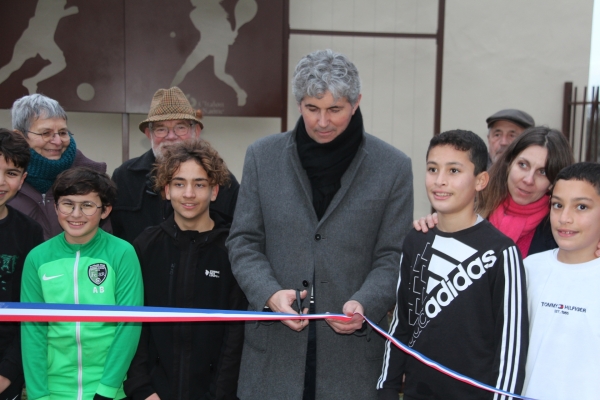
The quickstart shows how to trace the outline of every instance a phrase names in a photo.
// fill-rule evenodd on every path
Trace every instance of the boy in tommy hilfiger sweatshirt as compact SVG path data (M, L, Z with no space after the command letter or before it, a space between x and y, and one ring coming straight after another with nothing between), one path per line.
M486 187L489 178L486 171L487 149L482 139L471 131L455 130L442 133L431 139L426 158L426 174L425 185L429 201L438 214L439 225L425 233L412 230L404 240L397 294L397 303L390 328L392 335L415 350L443 365L486 384L509 392L520 393L523 384L528 343L528 326L525 273L520 254L513 242L474 211L476 193ZM451 378L405 354L387 341L382 374L377 384L379 400L396 399L405 376L404 400L439 399L481 400L505 398Z
M64 232L40 245L31 251L25 262L22 280L21 302L77 304L118 305L139 306L143 304L143 287L139 262L132 245L99 229L99 223L109 215L116 196L116 188L107 175L87 168L79 167L65 171L58 176L52 188L59 222ZM23 362L28 396L30 400L54 400L81 399L85 400L122 399L126 397L123 388L126 373L138 343L141 327L140 323L95 323L30 322L22 324L22 342Z
M600 297L598 290L600 283L600 260L595 254L600 237L600 163L582 162L564 168L556 176L550 199L550 220L553 236L559 248L529 256L524 261L528 282L528 298L530 321L530 343L523 394L531 398L560 400L569 399L586 400L598 398L597 378L600 374Z

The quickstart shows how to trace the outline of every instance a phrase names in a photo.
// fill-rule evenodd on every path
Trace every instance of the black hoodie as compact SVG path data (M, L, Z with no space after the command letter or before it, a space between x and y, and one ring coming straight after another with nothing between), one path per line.
M237 386L243 341L244 323L193 322L189 323L148 323L143 326L140 342L125 381L125 393L135 400L144 399L155 392L162 400L177 399L236 399ZM181 231L176 224L172 215L159 225L146 229L133 243L141 264L144 283L145 305L163 307L247 310L247 301L232 274L225 242L230 228L219 215L211 211L210 215L215 224L214 228L208 232Z
M0 219L0 302L20 302L21 280L24 262L28 253L35 247L43 242L43 231L41 226L35 221L26 215L7 205L8 213L7 217ZM14 384L22 385L23 379L23 373L21 351L20 331L18 322L2 322L0 326L0 375L6 377Z

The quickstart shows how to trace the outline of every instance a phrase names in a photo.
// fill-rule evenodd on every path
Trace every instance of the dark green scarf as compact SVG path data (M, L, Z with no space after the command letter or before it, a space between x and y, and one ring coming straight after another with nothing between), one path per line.
M58 174L70 168L74 161L76 154L76 144L74 139L71 135L69 145L58 160L51 160L41 155L34 150L30 148L31 158L27 170L27 176L25 180L29 184L42 194L46 193L52 186Z

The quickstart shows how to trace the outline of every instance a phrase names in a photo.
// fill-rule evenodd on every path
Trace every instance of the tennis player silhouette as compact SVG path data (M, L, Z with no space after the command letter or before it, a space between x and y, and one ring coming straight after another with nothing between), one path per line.
M234 13L235 19L235 29L231 30L231 26L227 18L227 11L220 5L221 0L190 0L195 7L190 14L190 18L195 27L201 34L200 40L174 77L170 87L178 86L195 67L209 56L213 56L213 67L215 76L233 89L236 93L238 106L245 106L248 94L239 86L234 78L225 71L229 48L235 41L241 26L249 22L256 16L257 10L256 0L239 0L236 5Z

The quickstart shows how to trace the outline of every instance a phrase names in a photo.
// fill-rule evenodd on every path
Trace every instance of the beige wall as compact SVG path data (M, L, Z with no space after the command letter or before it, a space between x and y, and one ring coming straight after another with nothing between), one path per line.
M558 0L507 0L500 2L489 0L448 0L446 6L446 17L442 117L442 130L458 128L470 129L485 137L486 133L485 118L502 108L520 108L532 114L538 123L560 128L563 82L572 81L577 85L586 85L588 73L593 0L570 2ZM423 187L425 150L433 131L433 107L435 60L435 44L433 40L417 39L385 39L292 35L290 39L290 77L297 61L305 54L317 49L330 48L348 55L359 68L363 85L361 106L367 131L399 148L412 158L415 181L415 215L422 215L430 210ZM437 21L437 0L290 0L290 26L299 29L435 33ZM220 152L236 176L240 179L245 151L248 145L259 138L280 131L279 119L206 117L204 135ZM111 173L121 162L121 115L80 113L71 112L69 116L69 127L75 133L78 146L92 159L107 161ZM144 115L130 115L131 157L137 156L150 147L147 139L138 131L137 125ZM287 125L292 128L299 115L290 90ZM9 111L0 110L0 126L10 126Z
M539 0L521 1L463 1L448 1L447 12L444 69L442 128L447 130L464 124L482 134L486 134L485 118L503 108L520 108L530 113L537 123L560 128L562 121L562 98L564 81L571 81L581 87L587 84L589 65L593 0L572 2Z

